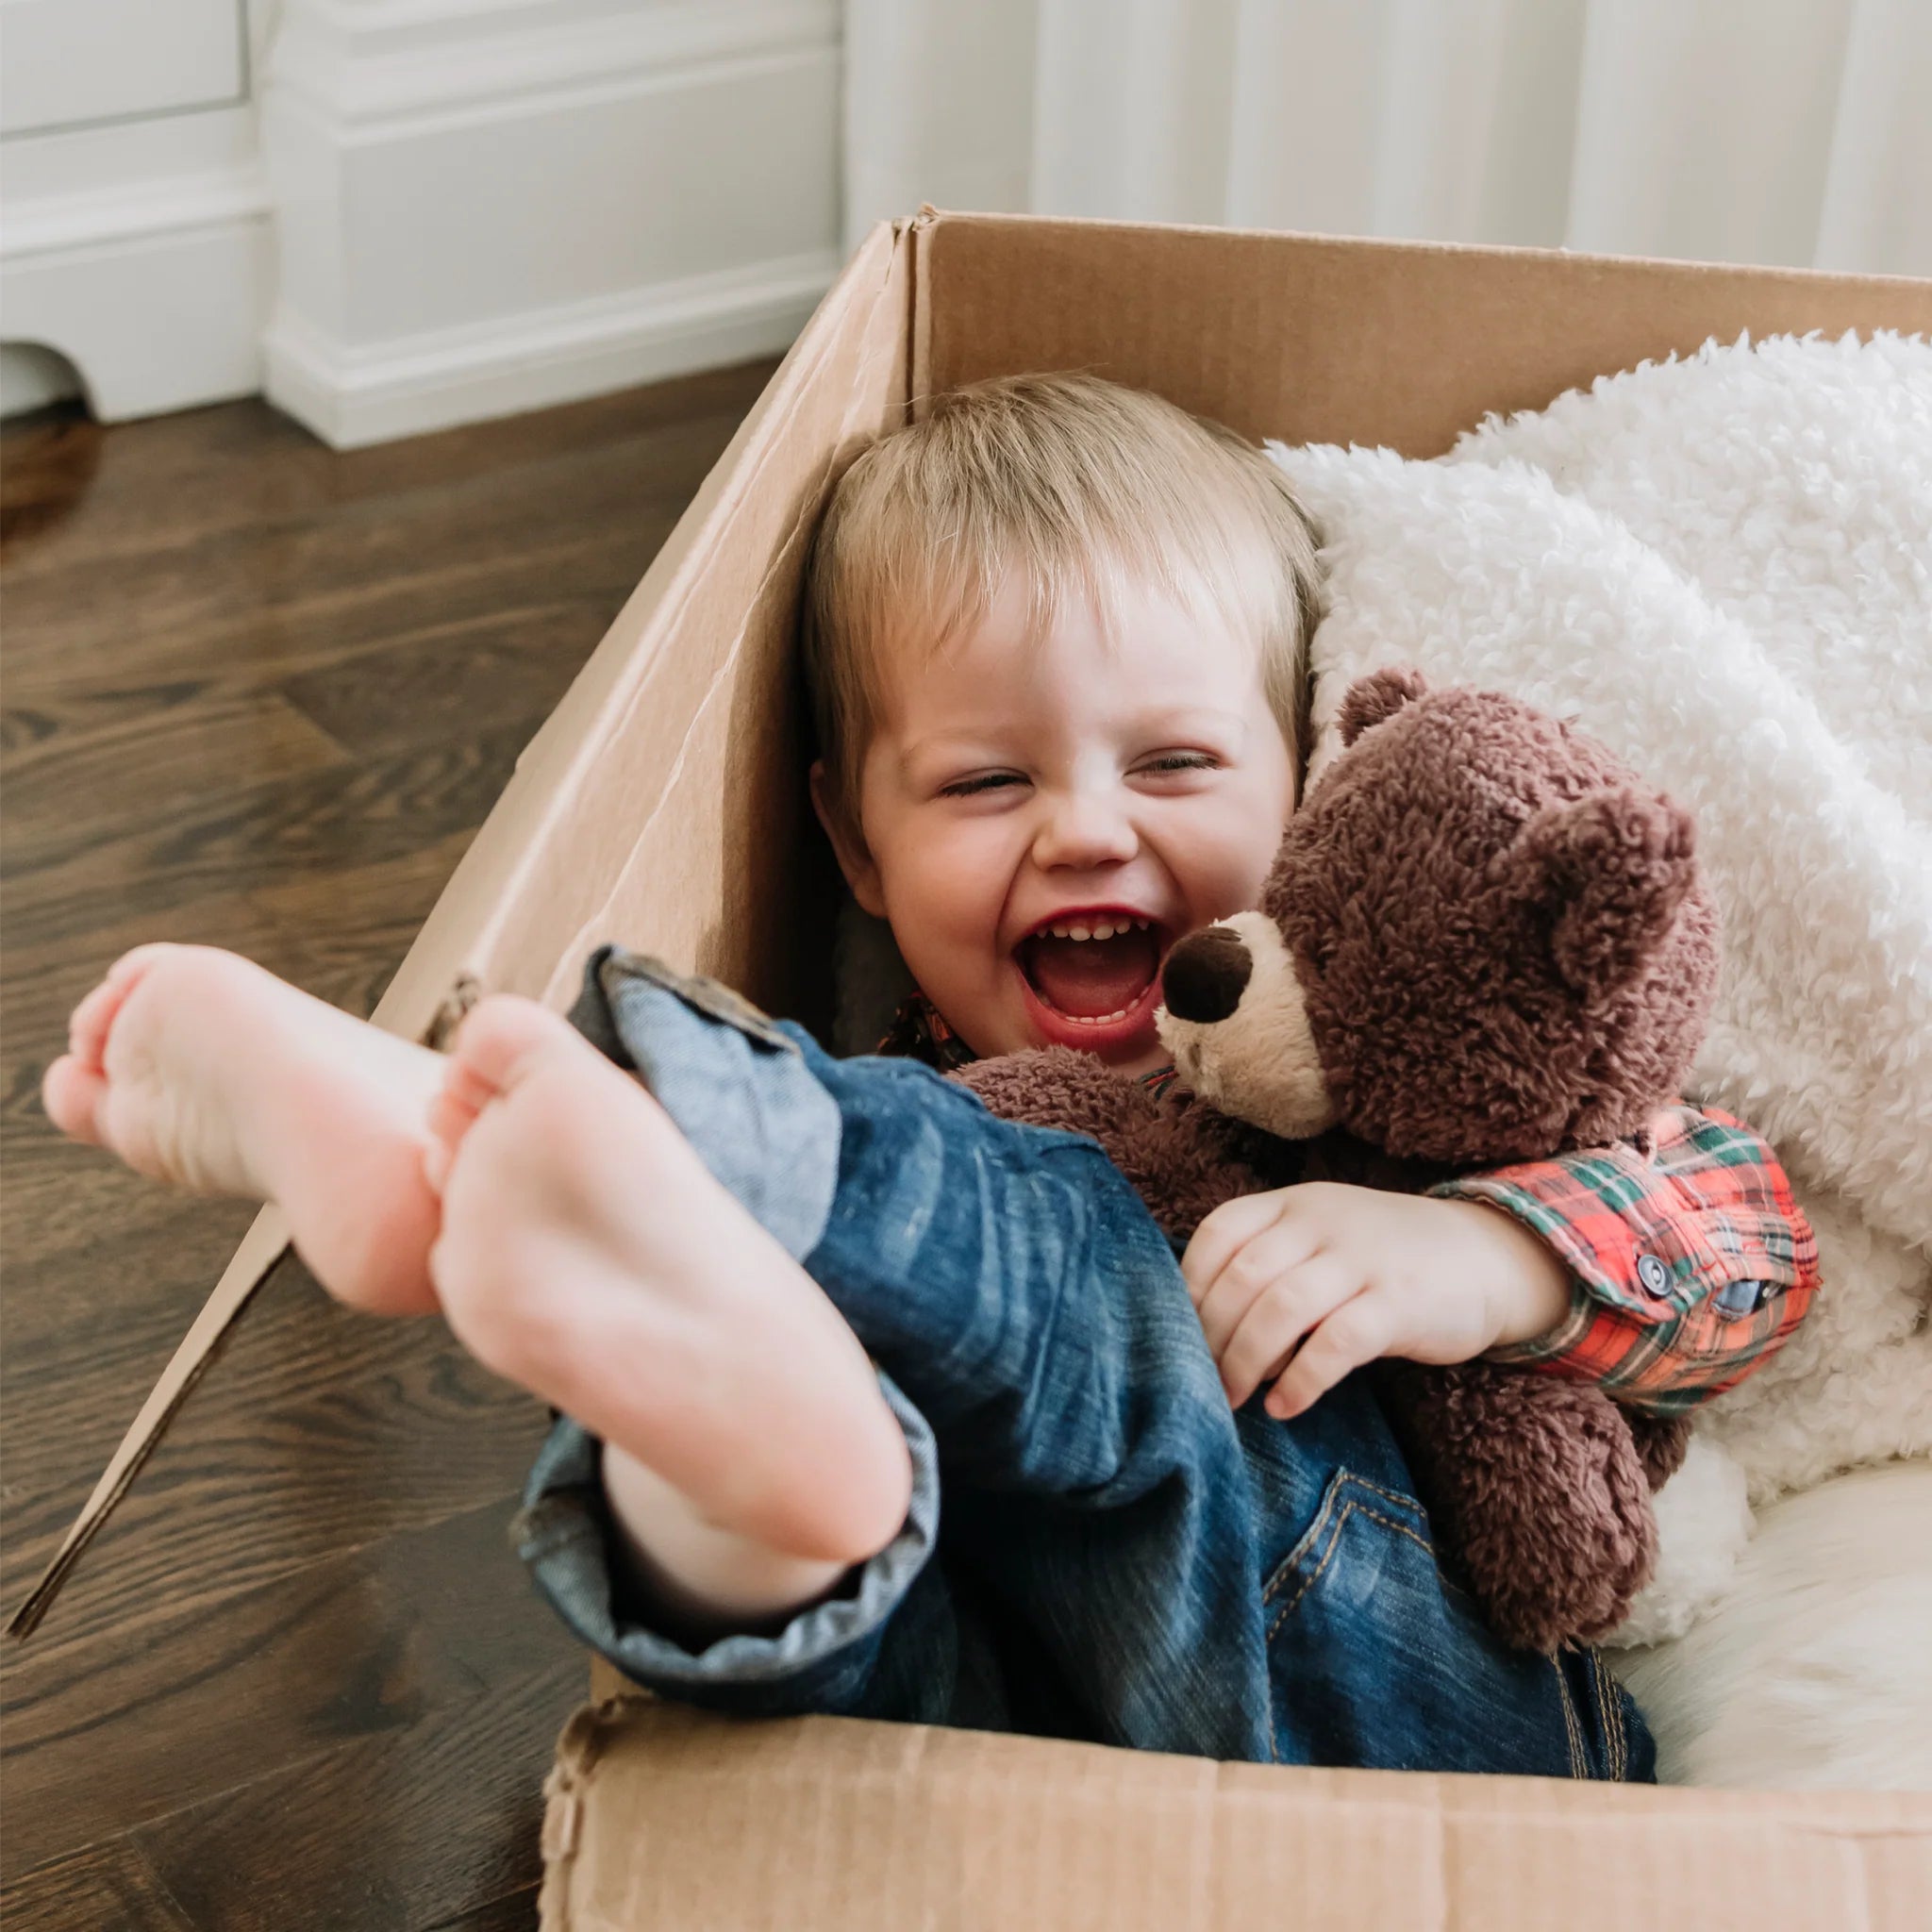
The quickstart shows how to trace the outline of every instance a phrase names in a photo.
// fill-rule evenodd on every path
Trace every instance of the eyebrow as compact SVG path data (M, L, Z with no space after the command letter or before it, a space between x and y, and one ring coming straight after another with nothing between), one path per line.
M907 746L897 755L896 765L902 775L922 765L962 758L993 757L994 749L991 738L984 734L972 735L943 731L927 735Z
M1253 721L1240 711L1209 708L1173 710L1162 708L1125 720L1122 728L1122 736L1149 741L1185 739L1197 734L1217 737L1229 731L1243 735ZM997 763L1000 755L997 741L1004 734L997 725L979 731L941 728L911 742L899 753L896 762L902 775L919 765L959 758L983 758Z

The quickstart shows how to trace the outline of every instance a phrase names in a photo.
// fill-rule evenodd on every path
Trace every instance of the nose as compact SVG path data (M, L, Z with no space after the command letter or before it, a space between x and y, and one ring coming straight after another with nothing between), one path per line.
M1181 941L1170 953L1162 970L1163 1001L1175 1019L1202 1024L1214 1024L1227 1019L1237 1010L1253 971L1253 962L1242 936L1227 926L1208 927Z
M1102 790L1089 789L1052 795L1034 843L1034 859L1042 868L1089 870L1128 862L1140 850L1139 837L1131 818L1113 795Z

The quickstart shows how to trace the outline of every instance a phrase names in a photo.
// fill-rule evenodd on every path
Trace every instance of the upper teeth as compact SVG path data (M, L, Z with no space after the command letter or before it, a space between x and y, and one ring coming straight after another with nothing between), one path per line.
M1104 921L1092 924L1057 924L1049 925L1045 930L1053 937L1084 941L1091 939L1107 940L1134 928L1147 930L1152 923L1144 918L1109 922Z

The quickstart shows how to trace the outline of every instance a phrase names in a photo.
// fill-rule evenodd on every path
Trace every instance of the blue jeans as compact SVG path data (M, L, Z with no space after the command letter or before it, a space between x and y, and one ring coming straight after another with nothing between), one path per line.
M805 1263L868 1348L912 1451L915 1493L903 1532L832 1596L767 1635L731 1635L694 1654L651 1628L616 1572L594 1440L560 1419L531 1474L518 1534L540 1587L579 1636L636 1680L677 1700L764 1715L810 1712L1015 1730L1233 1760L1651 1780L1655 1750L1634 1707L1591 1650L1541 1656L1506 1649L1436 1562L1428 1522L1368 1377L1355 1375L1294 1423L1277 1423L1256 1402L1231 1414L1169 1242L1094 1142L994 1119L966 1091L908 1060L828 1058L797 1027L766 1020L726 991L608 947L592 958L574 1020L593 1042L644 1079L721 1179Z

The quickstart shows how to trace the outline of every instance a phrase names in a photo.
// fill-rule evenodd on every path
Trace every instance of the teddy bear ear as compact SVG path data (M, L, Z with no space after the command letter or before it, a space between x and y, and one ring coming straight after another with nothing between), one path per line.
M1509 863L1521 890L1548 907L1553 915L1551 943L1557 969L1569 985L1587 997L1600 997L1629 982L1665 941L1680 908L1697 882L1694 820L1689 811L1662 795L1624 787L1543 809L1530 820L1510 851Z
M1369 674L1353 684L1343 697L1338 720L1342 747L1352 746L1362 732L1387 720L1411 701L1424 695L1429 688L1420 674L1405 668L1390 667Z

